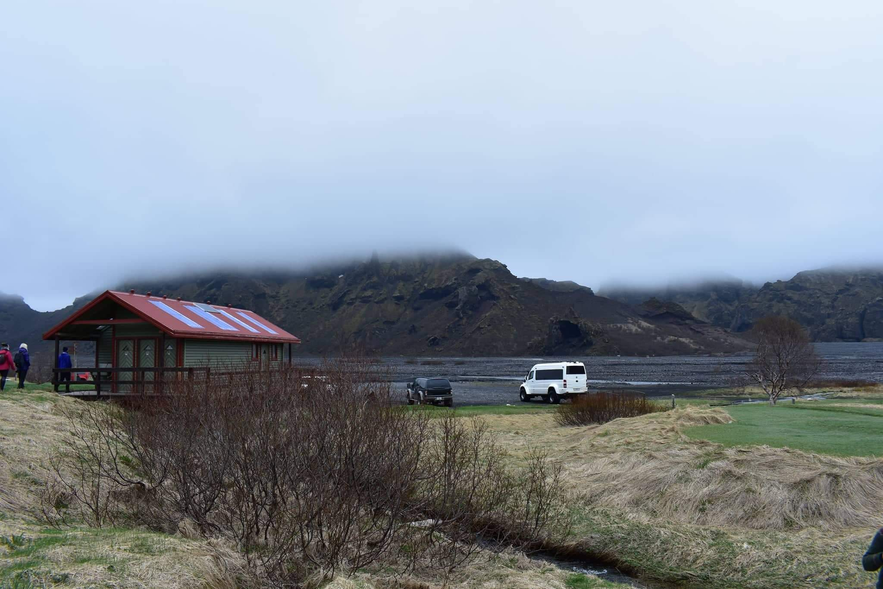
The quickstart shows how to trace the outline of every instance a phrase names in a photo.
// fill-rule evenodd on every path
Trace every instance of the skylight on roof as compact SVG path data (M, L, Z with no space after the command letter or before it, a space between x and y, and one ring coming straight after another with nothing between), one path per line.
M153 305L191 328L204 329L204 327L161 301L150 300L149 302Z
M251 323L259 327L268 333L275 335L278 335L278 332L277 332L265 325L259 321L249 316L242 312L237 312L238 315L246 320Z
M200 303L194 303L197 307L206 312L213 313L219 313L220 311L211 305L210 304Z
M198 316L206 320L225 331L234 331L238 332L239 330L221 319L207 312L201 308L194 305L189 305L184 307L193 312Z
M217 309L218 312L246 329L253 333L260 333L257 329L235 317L226 311L221 309Z

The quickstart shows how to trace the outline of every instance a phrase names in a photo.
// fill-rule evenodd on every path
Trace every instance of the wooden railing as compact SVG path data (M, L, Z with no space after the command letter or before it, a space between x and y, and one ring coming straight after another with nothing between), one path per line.
M211 367L185 367L181 368L161 367L133 367L127 368L77 367L69 369L54 368L52 382L54 389L63 386L82 386L90 383L75 380L63 381L59 379L59 373L69 373L73 375L85 372L90 373L97 397L102 396L102 385L112 395L121 395L146 394L148 389L152 389L152 394L162 394L166 384L169 380L185 380L193 381L195 377L207 380L211 378ZM119 374L132 375L132 379L122 380L118 379ZM169 379L169 375L178 375L173 379ZM124 389L121 393L120 388Z

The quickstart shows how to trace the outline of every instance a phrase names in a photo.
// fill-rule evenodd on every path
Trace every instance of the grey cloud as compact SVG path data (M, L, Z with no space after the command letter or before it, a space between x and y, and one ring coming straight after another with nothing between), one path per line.
M136 4L97 0L73 3L26 2L5 7L0 53L0 238L17 270L1 274L0 291L20 293L37 308L51 308L135 273L226 263L296 265L348 255L454 247L504 261L516 274L573 280L593 286L611 282L647 283L721 272L757 282L828 264L880 262L882 104L883 8L878 2L751 1L734 4L699 2L403 2L156 2Z

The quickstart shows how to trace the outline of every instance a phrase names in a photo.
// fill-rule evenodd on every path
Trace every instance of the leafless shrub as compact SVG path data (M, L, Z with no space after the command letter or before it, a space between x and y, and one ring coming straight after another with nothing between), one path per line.
M556 423L563 426L580 426L594 424L603 424L618 418L633 417L666 410L664 408L648 400L644 395L628 391L616 391L591 393L574 398L571 403L559 405L555 415Z
M768 396L770 404L774 405L783 393L790 390L802 390L819 372L821 362L807 333L799 323L786 317L772 316L758 320L749 334L757 345L754 357L747 367L747 373L750 379L761 387Z
M68 418L69 429L66 445L51 457L49 465L53 477L41 496L41 512L49 523L66 522L68 509L72 508L76 516L91 525L98 527L115 524L122 515L114 499L114 492L126 485L136 482L123 475L119 470L122 464L118 454L121 448L114 436L118 416L115 408L105 408L86 403L68 406L62 405L59 410Z
M27 374L27 381L36 384L44 384L51 381L53 377L52 370L54 366L52 354L48 353L36 353L31 356L31 365Z
M164 398L135 399L131 410L94 405L69 416L75 441L57 471L73 473L67 488L93 525L111 524L120 519L119 506L127 506L126 515L157 529L176 530L182 522L191 522L202 534L229 538L237 544L251 566L275 585L312 586L340 571L351 572L381 561L404 571L420 566L451 571L471 556L481 540L528 543L547 533L551 523L565 516L555 505L560 485L560 469L538 453L523 473L506 467L503 453L482 422L455 418L432 419L424 412L406 412L390 403L388 379L377 364L358 360L337 360L314 370L243 371L234 378L213 372L209 380L170 382Z
M56 528L68 525L68 511L76 497L67 489L69 488L56 477L49 479L40 491L39 500L40 515L43 521Z

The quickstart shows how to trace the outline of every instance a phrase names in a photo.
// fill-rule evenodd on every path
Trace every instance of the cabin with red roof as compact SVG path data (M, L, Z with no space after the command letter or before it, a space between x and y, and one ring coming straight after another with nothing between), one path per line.
M76 373L90 372L95 386L94 394L150 394L162 392L163 384L171 378L194 378L194 374L208 374L210 370L230 372L250 368L271 369L291 362L293 345L301 343L298 338L251 311L232 307L185 301L145 293L106 291L43 335L43 339L56 341L55 382L61 372L56 365L61 343L69 341L92 341L95 345L94 367L73 369Z

